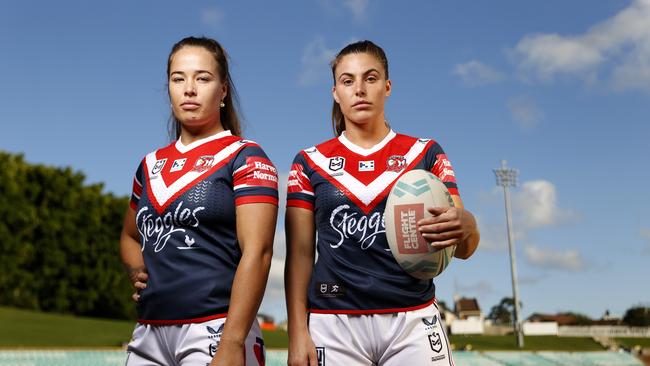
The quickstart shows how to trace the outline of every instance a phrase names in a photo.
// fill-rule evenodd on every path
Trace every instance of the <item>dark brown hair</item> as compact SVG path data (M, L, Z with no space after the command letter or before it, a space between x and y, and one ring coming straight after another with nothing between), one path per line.
M384 51L382 48L370 41L366 40L349 44L346 46L339 52L331 63L332 74L334 79L334 84L336 84L336 76L335 72L339 63L344 56L355 53L366 53L375 57L382 65L384 69L386 79L389 79L388 65L388 61ZM336 136L339 136L345 129L345 120L339 104L334 99L332 109L332 126Z
M188 46L202 47L211 53L216 61L220 80L226 84L228 91L224 99L225 107L221 108L220 116L222 127L226 130L230 130L233 135L241 136L241 128L239 114L239 98L229 72L228 61L228 55L219 42L213 39L205 37L186 37L178 42L173 46L168 58L167 67L167 75L168 81L170 76L170 68L173 55L182 48ZM170 118L170 136L174 139L179 139L181 128L180 123L172 111Z

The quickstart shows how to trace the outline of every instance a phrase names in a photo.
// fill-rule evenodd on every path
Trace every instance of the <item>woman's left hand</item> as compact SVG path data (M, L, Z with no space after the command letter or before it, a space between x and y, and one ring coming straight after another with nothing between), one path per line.
M245 366L245 355L244 344L242 343L225 339L222 339L218 347L217 352L210 364L210 366Z
M427 209L433 216L422 219L417 222L418 229L422 234L423 238L435 249L441 249L453 245L461 244L464 239L469 236L474 229L473 220L467 220L464 214L465 212L463 208L453 207L432 207Z

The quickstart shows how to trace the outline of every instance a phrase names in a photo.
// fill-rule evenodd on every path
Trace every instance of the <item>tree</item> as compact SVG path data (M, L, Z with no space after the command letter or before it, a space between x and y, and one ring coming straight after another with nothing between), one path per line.
M630 326L650 326L650 307L637 306L627 310L623 318L623 323L624 323Z
M512 325L514 317L514 301L512 297L503 297L500 303L492 307L489 314L487 318L492 320L495 324L505 324Z
M0 254L0 304L30 309L115 318L133 318L135 306L130 299L131 288L123 273L119 257L119 238L123 215L128 203L128 198L102 193L102 184L86 185L84 175L69 168L58 168L26 163L21 155L8 154L0 151Z

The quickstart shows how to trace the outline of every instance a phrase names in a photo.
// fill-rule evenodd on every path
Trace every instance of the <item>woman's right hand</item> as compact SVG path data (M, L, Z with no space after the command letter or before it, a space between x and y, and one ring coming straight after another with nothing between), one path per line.
M140 292L146 288L147 286L148 275L144 266L139 268L134 268L129 270L129 278L132 284L136 291L132 294L132 299L137 302L140 298Z
M318 366L317 355L315 345L308 331L307 330L296 335L292 335L290 338L288 353L288 366Z

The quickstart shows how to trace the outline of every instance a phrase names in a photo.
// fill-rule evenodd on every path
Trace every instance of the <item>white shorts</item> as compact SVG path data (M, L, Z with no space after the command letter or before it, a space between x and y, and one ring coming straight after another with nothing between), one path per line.
M127 355L126 366L204 366L209 365L217 350L226 318L220 318L200 323L159 326L155 325L137 324L133 333L132 339L127 348ZM263 366L265 362L265 349L259 325L255 319L245 341L245 365L250 366Z
M317 350L318 366L334 366L338 365L355 366L368 365L387 366L454 365L449 342L437 307L433 304L425 308L413 311L384 314L358 315L334 314L309 314L309 330Z

